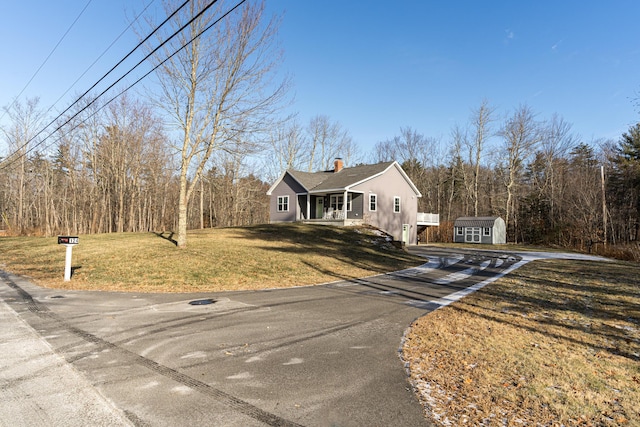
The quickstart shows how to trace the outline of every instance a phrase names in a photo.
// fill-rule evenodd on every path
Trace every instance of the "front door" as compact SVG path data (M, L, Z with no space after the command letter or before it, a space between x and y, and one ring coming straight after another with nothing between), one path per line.
M324 198L322 197L317 197L316 200L316 213L315 218L317 219L321 219L323 218L324 208Z

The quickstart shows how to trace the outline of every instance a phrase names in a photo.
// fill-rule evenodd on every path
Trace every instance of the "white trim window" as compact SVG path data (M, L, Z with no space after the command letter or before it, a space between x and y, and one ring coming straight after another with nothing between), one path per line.
M394 213L400 213L401 211L401 199L399 196L395 196L394 199Z
M350 212L352 211L352 194L348 193L350 194L347 194L347 211Z
M335 211L341 211L343 208L343 196L341 195L331 195L330 198L330 207Z
M483 234L485 236L490 236L491 234L491 228L489 227L484 227Z
M377 209L377 195L375 194L369 194L369 211L375 212Z
M289 196L287 195L285 196L278 196L277 201L277 211L280 212L288 212L289 210Z
M459 227L461 226L457 227L456 226L457 231L457 235L461 236L464 235L464 227Z

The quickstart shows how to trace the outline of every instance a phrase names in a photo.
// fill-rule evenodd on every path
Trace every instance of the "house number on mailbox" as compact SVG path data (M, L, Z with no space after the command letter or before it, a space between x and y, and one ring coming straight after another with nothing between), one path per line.
M79 244L79 237L73 236L58 236L58 244L70 244L74 245Z
M58 236L58 245L64 245L66 248L65 264L64 281L70 281L71 277L72 250L75 245L79 244L79 237L75 236Z

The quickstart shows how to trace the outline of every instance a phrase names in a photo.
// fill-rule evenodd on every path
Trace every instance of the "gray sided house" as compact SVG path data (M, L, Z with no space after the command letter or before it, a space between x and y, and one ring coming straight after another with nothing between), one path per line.
M298 221L341 226L367 224L377 227L392 235L394 239L409 244L417 244L418 220L418 199L422 195L396 161L350 167L344 167L342 159L335 159L334 170L311 173L292 170L286 170L267 192L270 197L270 223Z
M506 244L506 230L505 221L499 217L460 217L454 221L454 242L459 243L473 243L496 244Z

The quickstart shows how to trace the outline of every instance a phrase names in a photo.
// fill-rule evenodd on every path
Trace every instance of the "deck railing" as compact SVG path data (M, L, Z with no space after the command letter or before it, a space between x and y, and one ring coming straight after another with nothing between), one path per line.
M417 215L417 223L420 225L433 225L438 226L439 224L439 214L427 213L422 212L418 212Z

